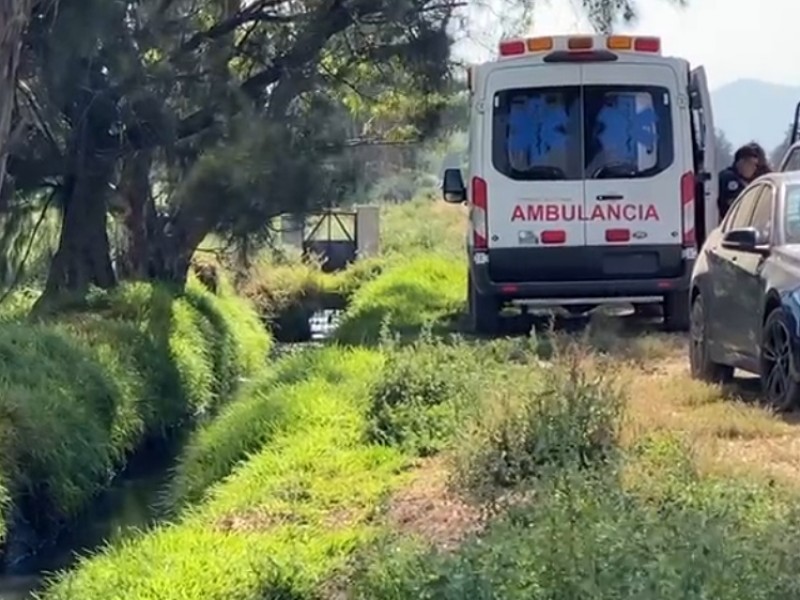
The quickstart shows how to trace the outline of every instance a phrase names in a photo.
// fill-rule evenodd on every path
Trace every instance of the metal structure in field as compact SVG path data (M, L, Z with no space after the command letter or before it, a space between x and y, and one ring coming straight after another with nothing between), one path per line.
M365 258L376 255L378 251L379 221L379 210L377 206L359 206L352 210L330 209L299 218L285 217L283 243L300 249L304 258L319 260L324 272L334 272L343 270L358 259Z

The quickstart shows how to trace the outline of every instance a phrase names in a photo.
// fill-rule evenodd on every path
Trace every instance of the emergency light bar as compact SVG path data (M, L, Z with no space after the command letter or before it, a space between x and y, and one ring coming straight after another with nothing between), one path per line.
M661 54L661 40L657 37L646 37L614 35L610 36L554 36L504 40L499 43L499 53L501 57L520 56L535 53L553 51L579 52L584 53L594 51L619 51Z

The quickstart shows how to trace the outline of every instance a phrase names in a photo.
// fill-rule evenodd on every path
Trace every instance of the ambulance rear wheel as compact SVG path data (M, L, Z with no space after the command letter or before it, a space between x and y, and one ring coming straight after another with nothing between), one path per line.
M664 325L666 330L672 332L685 332L689 331L690 325L690 309L689 294L686 292L677 292L666 295L664 299L663 305Z
M471 274L468 279L468 307L469 325L472 332L478 335L493 335L497 333L499 329L500 311L500 303L496 297L480 293L473 283Z

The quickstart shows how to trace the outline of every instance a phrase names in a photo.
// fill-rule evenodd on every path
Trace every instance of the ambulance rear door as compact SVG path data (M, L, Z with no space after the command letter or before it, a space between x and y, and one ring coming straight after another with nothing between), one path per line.
M682 180L690 168L685 151L688 132L683 131L684 116L679 109L679 80L675 71L670 65L640 62L584 64L585 202L586 206L585 237L587 246L607 248L620 247L610 253L623 270L632 275L661 276L675 270L682 240ZM627 260L621 254L623 248L633 250ZM675 246L675 252L663 252L665 246ZM686 100L685 88L681 98Z
M484 133L485 141L481 177L485 178L488 195L488 245L491 250L537 250L577 247L585 246L585 231L581 217L585 210L582 162L581 85L581 66L576 64L552 65L526 62L501 64L489 72L486 83ZM512 271L498 276L510 280L524 277L524 271L544 279L557 279L568 275L557 265L559 253L542 255L522 252L526 259L507 268Z
M698 201L703 206L698 205L697 222L698 244L702 244L705 238L720 223L719 212L716 200L718 192L718 180L716 160L715 131L710 96L705 69L701 66L692 70L690 74L690 99L692 123L695 138L697 159L696 164L698 182L697 191Z

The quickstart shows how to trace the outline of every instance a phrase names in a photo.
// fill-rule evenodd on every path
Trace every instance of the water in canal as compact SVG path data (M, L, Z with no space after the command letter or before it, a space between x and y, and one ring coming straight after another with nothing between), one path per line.
M113 541L152 525L158 517L157 507L160 494L165 488L176 453L174 448L149 449L141 454L115 482L72 527L54 542L24 552L8 561L4 572L0 572L0 600L29 600L40 587L45 575L70 567L77 556L95 551L107 541Z

